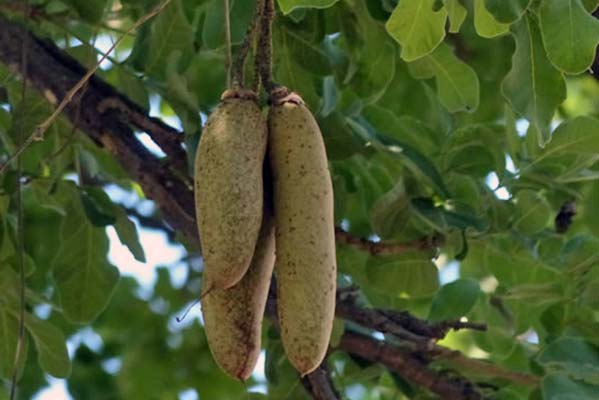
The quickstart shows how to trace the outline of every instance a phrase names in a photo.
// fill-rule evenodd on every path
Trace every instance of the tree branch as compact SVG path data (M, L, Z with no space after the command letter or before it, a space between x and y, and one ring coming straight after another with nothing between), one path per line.
M373 255L379 255L400 254L412 250L432 250L442 245L444 241L444 237L439 234L406 243L374 242L363 238L357 237L339 227L335 227L335 235L337 243L345 244L353 247L357 249L367 251Z
M457 321L444 321L437 323L431 323L417 318L406 312L401 312L393 310L387 310L369 309L361 308L355 304L355 300L352 295L342 299L338 296L336 307L336 312L337 316L356 323L365 327L384 333L393 334L399 338L417 343L425 346L432 341L444 338L450 330L469 329L484 331L487 326L483 324L471 323Z
M351 321L366 328L386 334L391 334L404 341L403 345L413 354L424 356L430 361L447 360L453 364L485 376L509 380L518 384L536 386L539 382L539 378L534 375L511 371L489 363L483 360L472 359L465 356L461 353L436 344L436 340L442 339L451 329L471 329L485 331L487 325L457 321L442 321L438 323L432 323L421 320L405 312L361 308L355 304L355 299L352 295L352 291L347 295L348 290L341 289L338 293L336 308L336 316Z
M106 108L106 99L112 99L131 110L131 114L143 119L151 126L159 126L158 122L147 117L139 107L102 80L94 76L89 81L85 93L80 94L80 114L78 127L98 144L110 152L142 187L146 195L157 203L166 222L174 229L183 233L187 240L195 245L199 243L196 225L192 187L172 171L177 169L172 163L172 158L178 159L185 155L182 150L165 161L159 160L138 141L127 121L123 121L122 114L118 109ZM59 103L86 73L86 69L51 42L39 39L17 24L0 15L0 61L19 73L53 103ZM26 50L30 56L27 69L23 70L20 65L21 53L23 49L20 43L23 36L28 37ZM71 122L76 122L77 108L76 104L70 103L65 108L64 112ZM163 137L153 128L149 133L163 143L171 140ZM175 137L174 131L164 125L165 131Z
M393 346L364 335L351 332L346 332L342 337L339 345L340 349L370 361L380 363L414 383L428 389L442 398L456 400L462 399L467 400L478 400L483 398L475 389L471 383L460 378L449 378L427 368L426 364L414 356Z

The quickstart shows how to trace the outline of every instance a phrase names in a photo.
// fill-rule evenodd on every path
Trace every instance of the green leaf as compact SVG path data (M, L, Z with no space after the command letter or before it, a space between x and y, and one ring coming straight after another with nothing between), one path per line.
M18 320L6 309L0 306L0 377L10 378L12 372L14 363L17 344Z
M12 123L8 132L11 143L6 143L7 150L13 152L17 143L21 143L27 137L33 134L38 125L45 121L52 112L52 105L43 97L33 92L27 94L24 99L19 100L15 105L12 111ZM57 122L52 124L43 141L35 141L27 147L27 151L21 156L23 169L25 173L39 174L45 164L45 159L56 150L54 144L57 137L57 133L55 129Z
M206 8L206 14L202 32L202 38L205 46L209 49L216 49L225 45L224 2L221 0L211 0ZM255 0L232 0L230 4L231 40L233 44L238 44L244 39L246 30L255 9Z
M439 321L453 319L457 319L466 315L472 308L476 302L481 292L478 282L472 279L459 279L451 283L442 286L433 299L428 319L434 321Z
M515 229L524 234L530 235L540 231L546 228L552 216L552 209L547 200L536 192L531 190L525 190L518 192L515 201L516 204L513 223Z
M467 11L465 7L461 4L459 0L444 0L444 5L447 10L450 23L449 32L452 33L458 33L462 25L465 20L467 15Z
M485 245L484 262L485 267L494 275L501 284L507 287L523 284L553 283L558 274L555 270L549 268L534 257L529 250L514 238L506 234L488 238ZM518 269L513 267L518 265Z
M599 238L586 234L580 234L573 237L565 243L561 250L560 261L560 266L563 268L568 268L569 271L578 273L590 269L595 262L599 260ZM584 279L585 275L583 273L582 278Z
M596 10L599 6L599 0L583 0L583 3L587 11L592 12Z
M421 219L434 230L446 232L453 228L463 230L472 227L479 231L483 231L487 229L487 222L477 217L472 211L465 209L458 211L450 211L441 206L436 206L431 199L417 198L412 200L412 209L415 215Z
M484 0L486 8L492 13L496 20L502 23L512 23L520 18L531 4L532 0Z
M474 23L477 33L482 37L487 38L491 38L505 34L509 31L509 24L500 23L495 18L486 8L483 0L474 0Z
M537 357L538 362L547 368L557 369L557 368L578 378L588 378L594 375L599 379L599 350L582 339L574 337L561 337L548 345L542 349Z
M373 287L380 291L396 296L406 294L411 297L424 297L432 295L437 289L439 285L438 278L438 270L432 261L424 254L419 253L407 253L393 257L371 257L367 265L366 273L368 280Z
M412 147L390 137L377 132L364 118L359 118L355 120L348 118L346 120L352 129L367 142L369 142L393 155L402 159L406 164L406 166L416 174L425 177L439 192L444 197L449 197L449 192L446 187L440 174L432 162Z
M393 79L396 72L396 52L395 47L391 43L387 41L383 50L379 52L373 57L360 59L358 63L358 69L352 79L352 86L358 96L360 96L365 104L373 103L380 99Z
M49 322L40 319L30 314L26 314L25 325L33 339L37 350L40 365L44 371L53 376L59 378L65 378L69 376L71 372L71 363L68 355L65 338L61 331Z
M523 169L524 172L539 164L550 164L559 160L565 156L582 156L594 159L599 152L599 120L588 117L579 117L573 119L567 120L558 126L552 135L552 140L534 160Z
M105 7L106 9L107 0L64 0L64 2L74 8L81 18L90 23L94 24L99 22L102 18Z
M116 221L114 214L114 206L111 200L101 188L95 187L87 187L80 194L82 204L89 221L94 225L100 227L104 227L108 225L113 225Z
M303 7L310 8L317 8L321 9L330 7L335 4L339 0L278 0L278 3L281 9L284 14L288 14L295 9Z
M320 47L318 43L313 43L303 36L283 25L276 28L278 29L277 35L281 35L289 55L306 71L316 75L327 75L331 73L331 65L327 54Z
M389 33L402 47L401 57L406 61L413 61L430 53L440 44L445 36L445 24L447 16L447 11L444 7L434 12L434 6L435 0L402 0L397 6L386 24L386 28Z
M410 200L406 193L405 187L403 181L399 181L392 190L381 196L373 206L371 213L371 224L375 233L381 237L386 238L392 236L398 226L407 227L406 221L409 219L410 204Z
M148 74L160 77L163 77L166 72L168 63L173 57L177 58L177 70L181 72L185 70L195 52L193 45L193 31L183 11L181 0L173 0L153 21L149 47L149 52L146 56L148 59L145 69Z
M274 29L273 36L273 41L278 51L279 62L275 63L275 76L279 81L291 89L300 91L302 97L309 105L311 109L317 109L320 98L316 92L314 81L314 75L303 68L296 60L296 53L298 44L297 40L291 37L288 32L282 29ZM310 54L320 59L324 64L323 55L310 48Z
M571 74L578 74L584 72L594 63L596 47L599 43L599 21L588 13L584 8L580 0L544 0L539 11L540 26L547 54L552 63L563 72Z
M581 381L574 380L562 373L551 373L543 378L541 385L543 400L596 400L599 389L599 386L585 383Z
M599 237L599 214L596 208L599 203L599 181L595 181L588 187L588 191L583 199L583 210L582 217L585 222L587 226L593 234Z
M62 244L55 259L52 271L65 317L71 322L80 323L90 323L106 306L119 277L118 270L107 261L108 239L104 229L94 226L88 221L82 206L78 200L71 200L61 228ZM77 190L71 187L66 190L71 192Z
M150 110L148 91L142 80L124 68L117 68L118 78L119 81L118 86L120 91L137 104L144 110Z
M442 104L451 112L466 111L471 112L475 111L479 103L479 83L478 78L474 70L458 58L457 58L448 45L442 43L436 50L414 62L418 64L427 64L427 69L433 72L436 78L438 94Z
M224 68L215 68L214 65L224 65L224 58L215 51L202 51L194 56L191 64L186 72L186 76L189 88L197 98L199 107L204 110L210 110L219 102L222 91L226 84L226 72ZM186 130L187 136L191 133Z
M129 219L125 210L120 207L115 207L116 221L114 227L122 244L126 245L136 259L144 264L146 262L145 253L143 248L139 240L137 229L134 223Z
M561 73L555 69L547 58L536 20L532 15L528 15L512 26L512 33L516 41L516 49L512 61L512 69L505 78L502 85L502 92L516 112L527 118L532 127L536 128L539 134L538 139L539 144L542 148L550 139L549 125L556 110L566 97L566 89L564 79Z
M333 328L331 333L330 346L333 347L337 347L345 331L345 324L346 324L345 320L339 318L335 318L333 324Z

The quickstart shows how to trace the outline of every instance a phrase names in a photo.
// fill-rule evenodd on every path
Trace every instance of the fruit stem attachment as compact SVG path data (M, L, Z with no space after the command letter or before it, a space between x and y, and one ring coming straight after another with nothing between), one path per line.
M256 5L254 13L246 32L244 40L233 62L232 69L232 81L233 87L243 87L245 79L245 62L250 49L254 45L262 12L264 5L264 0L256 0ZM256 85L255 81L253 85Z
M260 33L258 41L258 53L256 59L256 67L259 71L263 86L269 95L279 86L273 81L272 64L272 23L275 15L274 0L264 0L264 5L261 16L260 23Z

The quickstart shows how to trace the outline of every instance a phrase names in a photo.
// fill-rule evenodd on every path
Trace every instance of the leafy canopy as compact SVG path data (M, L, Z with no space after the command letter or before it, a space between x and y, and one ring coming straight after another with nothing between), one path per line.
M384 309L403 310L432 321L464 318L489 325L487 332L451 332L441 343L508 370L537 375L539 386L527 386L440 361L432 366L451 369L475 381L491 382L496 399L595 399L599 390L599 117L599 82L587 73L594 61L599 40L599 21L591 15L599 3L595 0L279 0L274 28L274 79L302 94L320 123L327 148L334 185L336 222L354 236L404 244L440 233L445 239L436 256L418 249L398 255L377 255L345 245L338 245L339 286L359 285L363 305ZM256 375L246 387L227 378L213 362L199 320L176 325L174 318L198 295L201 272L198 249L190 245L179 266L186 278L174 285L167 268L158 268L154 285L142 287L134 278L120 276L109 254L108 232L113 232L141 263L155 248L140 246L139 224L170 231L129 171L62 117L51 126L43 141L32 144L22 156L26 281L26 341L19 366L21 398L29 398L47 384L43 372L66 380L73 398L174 398L187 391L196 391L201 399L282 398L302 399L309 396L285 358L276 330L265 323L265 377ZM222 0L174 0L159 14L128 36L96 74L142 107L178 124L184 132L190 165L205 115L211 112L225 86L224 6ZM0 1L0 12L54 43L89 68L113 40L157 3L152 0L30 0L36 14L22 15L11 0ZM18 297L16 170L12 167L0 179L0 377L10 379L17 343ZM426 391L380 366L336 350L327 360L336 389L350 399L430 398ZM23 100L20 80L6 64L0 64L0 155L4 161L53 109L47 98L29 88ZM231 38L236 52L253 14L255 0L231 0ZM575 203L576 215L558 214L567 202ZM555 217L566 219L564 233L556 232ZM185 243L181 236L169 232L173 244ZM335 329L357 329L339 320Z

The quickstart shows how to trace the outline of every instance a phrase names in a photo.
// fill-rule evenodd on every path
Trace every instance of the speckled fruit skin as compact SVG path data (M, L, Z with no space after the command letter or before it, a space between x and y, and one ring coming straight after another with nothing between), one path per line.
M210 116L202 133L195 161L195 199L197 220L204 262L204 280L208 282L211 289L229 288L239 282L248 269L255 247L262 219L263 203L263 180L262 171L267 141L267 132L266 121L256 101L256 95L248 91L235 91L229 90L223 94L221 102Z
M215 290L208 293L202 301L202 310L207 338L210 349L216 362L225 372L233 377L243 381L247 380L255 367L261 348L261 325L275 261L275 251L274 220L270 217L266 217L262 226L252 262L247 272L238 284L228 289ZM204 284L203 291L207 289Z
M297 95L292 93L272 106L269 113L269 154L273 178L274 210L276 222L276 252L275 275L277 279L278 313L283 344L289 360L302 375L310 373L322 362L328 348L334 316L336 287L336 265L333 202L333 192L325 148L320 130L312 114Z

